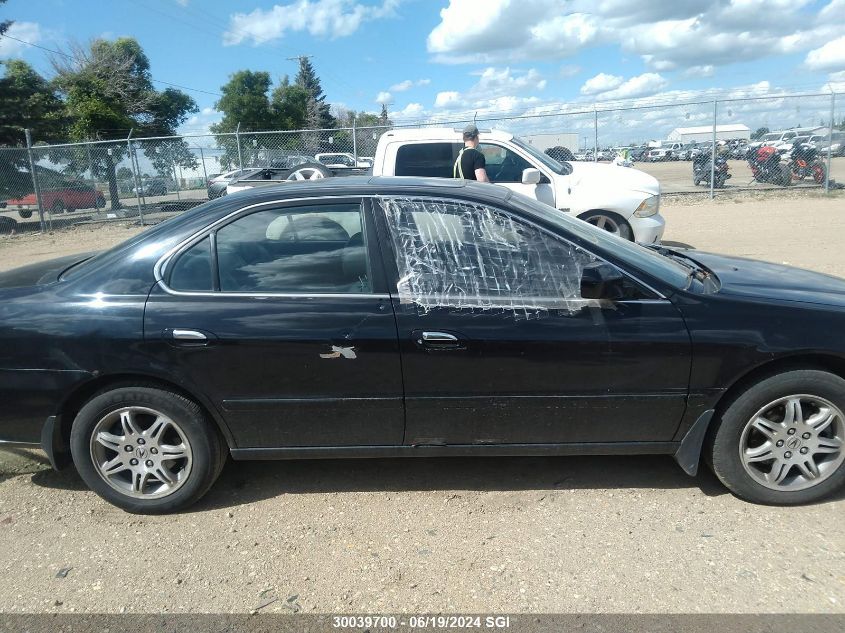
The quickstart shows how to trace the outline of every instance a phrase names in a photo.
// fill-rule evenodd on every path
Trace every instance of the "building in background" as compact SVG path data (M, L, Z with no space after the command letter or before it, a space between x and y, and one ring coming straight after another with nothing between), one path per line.
M695 127L688 127L676 128L669 133L667 140L685 143L705 141L710 141L713 137L713 126L699 126ZM740 124L716 125L716 140L720 140L743 139L750 140L750 130L748 126Z
M573 152L577 152L579 148L579 138L577 133L544 133L542 134L536 134L526 135L522 137L525 141L538 149L538 150L543 151L553 147L564 147Z

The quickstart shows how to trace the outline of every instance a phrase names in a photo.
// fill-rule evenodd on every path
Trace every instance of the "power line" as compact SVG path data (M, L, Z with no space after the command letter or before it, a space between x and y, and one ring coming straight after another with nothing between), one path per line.
M7 38L32 47L73 60L75 59L73 56L58 50L51 49L40 45L11 36L7 34L2 34L2 37ZM194 92L201 93L213 96L222 97L223 95L219 93L193 88L175 83L157 79L151 77L150 80L153 82Z

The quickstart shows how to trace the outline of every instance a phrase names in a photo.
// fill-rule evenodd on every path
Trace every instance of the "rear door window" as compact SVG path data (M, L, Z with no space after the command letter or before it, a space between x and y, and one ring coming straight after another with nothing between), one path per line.
M444 142L431 142L427 143L415 143L403 145L398 149L394 176L416 176L429 177L452 178L455 161L460 150L464 146L460 143Z

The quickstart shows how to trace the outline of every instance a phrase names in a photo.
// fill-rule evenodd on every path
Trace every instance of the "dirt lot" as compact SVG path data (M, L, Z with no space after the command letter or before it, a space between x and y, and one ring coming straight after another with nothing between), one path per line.
M0 574L0 611L62 612L245 612L276 598L263 612L646 612L845 612L845 495L808 507L778 508L749 505L729 495L707 471L691 480L667 457L357 460L229 464L215 487L194 510L183 515L151 518L128 515L100 501L72 472L52 473L38 452L0 450L0 548L7 572ZM665 240L711 250L783 262L845 276L845 198L806 194L775 198L667 199L664 211L669 226ZM59 254L103 248L139 229L113 226L80 228L47 236L27 235L0 238L0 270Z

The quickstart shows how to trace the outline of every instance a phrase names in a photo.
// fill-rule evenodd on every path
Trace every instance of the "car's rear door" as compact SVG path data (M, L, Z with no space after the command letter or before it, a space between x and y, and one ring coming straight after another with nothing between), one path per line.
M581 274L588 266L609 265L583 249L501 208L456 199L386 197L377 201L382 230L398 328L406 398L406 443L439 445L628 442L670 442L684 413L690 375L690 339L681 315L672 303L628 276L624 296L618 301L592 302L581 299Z
M393 445L402 443L404 426L401 373L395 323L376 247L372 222L360 199L339 198L263 205L246 211L205 235L199 236L164 267L163 278L148 298L145 316L145 344L155 363L194 389L201 390L223 415L239 448L315 446Z

